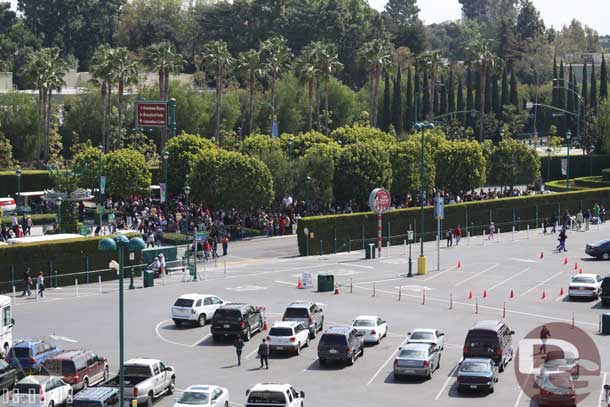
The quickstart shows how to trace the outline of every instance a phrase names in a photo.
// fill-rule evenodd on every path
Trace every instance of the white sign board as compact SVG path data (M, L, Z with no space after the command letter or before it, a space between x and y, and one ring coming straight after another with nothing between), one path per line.
M567 175L567 159L563 158L565 159L561 159L561 171L562 175Z

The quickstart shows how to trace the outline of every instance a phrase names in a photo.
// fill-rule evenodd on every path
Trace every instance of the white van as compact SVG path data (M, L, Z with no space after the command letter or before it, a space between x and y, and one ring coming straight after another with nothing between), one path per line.
M14 212L16 209L16 202L14 198L8 197L4 197L6 198L0 198L0 210L4 213Z
M211 320L214 313L219 307L227 303L218 297L213 295L191 293L180 296L176 301L172 307L172 319L176 325L180 325L181 323L185 322L197 325L203 327L207 321Z
M0 318L1 316L0 324L0 353L3 358L8 354L8 350L12 347L12 328L14 324L14 320L12 316L11 298L7 296L0 295Z

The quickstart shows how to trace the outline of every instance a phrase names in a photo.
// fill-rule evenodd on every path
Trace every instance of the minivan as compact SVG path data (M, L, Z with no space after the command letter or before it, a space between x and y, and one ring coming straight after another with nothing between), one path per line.
M487 358L491 359L498 365L499 371L503 371L504 368L513 357L512 335L515 333L503 322L495 320L487 320L476 323L469 331L466 337L463 350L463 358Z
M119 398L118 389L106 387L98 387L96 388L89 388L82 391L73 397L71 407L119 407Z
M361 336L355 328L351 327L329 327L323 334L320 339L318 346L318 356L320 365L324 366L330 361L343 361L352 366L358 356L363 356L364 352L364 344Z
M604 277L602 281L601 288L600 298L603 305L606 306L610 305L610 277Z
M109 379L109 368L106 359L99 356L92 352L81 350L72 350L63 352L46 360L43 365L49 374L62 377L64 381L72 386L73 390L77 391L107 380Z

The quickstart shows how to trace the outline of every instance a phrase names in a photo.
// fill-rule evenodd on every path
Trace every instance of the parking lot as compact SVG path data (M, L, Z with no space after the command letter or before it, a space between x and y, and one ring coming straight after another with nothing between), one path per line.
M164 286L126 291L126 356L159 358L175 368L178 389L201 383L216 384L230 389L232 405L244 405L245 391L260 382L285 382L306 393L306 405L325 406L345 405L356 406L415 404L461 406L536 406L519 388L512 361L502 374L493 394L458 394L455 375L468 329L478 320L503 319L514 332L514 347L530 331L543 323L558 322L572 323L590 335L601 353L601 376L589 378L591 394L580 406L600 406L602 384L608 383L610 341L598 333L601 313L608 312L596 301L569 301L566 296L570 276L580 272L607 275L610 263L589 259L584 254L584 244L610 236L610 226L604 225L589 232L569 233L568 253L553 253L557 240L536 230L496 235L494 240L463 239L457 247L446 248L441 240L441 264L437 272L436 242L425 243L429 274L407 278L409 252L405 246L386 247L380 260L364 260L362 251L306 258L296 257L296 241L293 237L253 241L232 247L228 258L206 268L205 280L182 282L181 276L169 278ZM255 352L263 336L257 333L244 349L244 363L238 368L232 343L213 343L209 328L174 327L169 310L178 296L190 292L214 294L231 302L247 302L264 308L269 325L280 318L287 304L298 299L321 303L325 314L325 328L334 325L349 325L357 315L379 315L389 323L389 334L379 345L367 347L354 366L319 366L316 351L319 336L298 356L271 356L269 370L260 370ZM96 285L80 287L79 297L68 287L56 291L48 289L43 300L17 299L14 338L34 338L54 334L75 339L77 344L57 342L59 346L91 349L108 358L114 371L118 364L118 302L115 284L107 283L101 295ZM436 328L446 333L446 344L439 369L430 380L395 381L392 374L393 358L413 328ZM316 275L322 272L333 274L340 294L315 292ZM304 272L312 273L314 288L298 290L295 285ZM158 401L159 406L173 406L174 396ZM413 245L413 269L415 274L419 245Z

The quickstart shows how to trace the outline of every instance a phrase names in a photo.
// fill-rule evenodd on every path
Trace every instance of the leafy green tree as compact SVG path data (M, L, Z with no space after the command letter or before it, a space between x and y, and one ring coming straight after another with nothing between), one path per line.
M510 85L510 102L513 106L518 107L519 107L519 99L518 86L518 82L517 77L514 72L511 72Z
M108 133L107 126L109 119L113 84L114 80L112 62L112 55L114 51L109 45L103 44L98 47L93 56L90 66L90 71L92 76L92 80L100 89L102 99L101 108L102 113L101 132L102 138L101 142L106 152L108 149Z
M12 152L12 146L9 139L5 137L3 133L0 132L0 168L3 169L11 168L14 164L14 160Z
M597 83L595 71L595 64L591 64L591 81L590 92L589 103L591 108L594 112L597 108L598 101L597 92Z
M606 61L605 56L606 55L602 54L602 61L600 71L600 100L605 100L608 96L608 73Z
M429 114L433 115L434 109L434 99L436 96L436 90L439 70L443 68L444 64L440 50L432 50L424 52L419 58L419 63L425 68L425 72L429 74L429 82L424 85L428 86L429 98L427 110Z
M324 113L324 133L329 134L329 120L331 113L329 109L329 87L332 77L338 73L343 68L343 64L339 60L338 52L334 44L328 43L321 43L319 47L319 52L317 52L317 65L319 72L320 78L324 85L325 106Z
M587 67L587 63L585 62L583 66L582 75L582 92L581 96L585 103L584 104L585 106L589 104L590 103L589 99L588 88L588 78Z
M377 187L384 187L391 191L392 175L392 170L389 158L389 152L385 144L373 141L366 143L360 143L348 145L342 149L335 166L334 189L334 194L337 201L343 203L354 200L356 205L363 205L366 201L371 190Z
M521 0L520 11L517 18L516 25L516 32L520 39L522 40L534 38L543 34L546 30L545 25L540 16L540 12L535 7L531 0Z
M276 83L288 69L293 55L291 50L288 45L286 38L279 36L275 36L265 41L261 44L261 57L264 62L265 70L271 81L271 102L273 114L277 114L276 97Z
M394 83L392 97L392 124L397 134L401 133L403 129L403 124L402 117L403 119L402 99L401 84L402 80L401 75L401 71L400 67L398 67Z
M99 187L99 163L102 159L102 167L104 164L104 157L97 147L88 147L83 151L75 155L73 159L72 168L73 172L78 175L78 187L87 188L93 189Z
M475 141L455 141L451 142L443 143L438 156L442 158L436 160L436 173L437 185L440 187L446 187L452 192L456 194L464 191L468 191L484 185L486 178L486 163L481 144Z
M540 176L540 159L536 152L532 149L520 142L510 138L504 138L493 151L489 160L490 166L490 182L495 185L506 186L512 188L516 185L529 185L535 182Z
M388 17L392 24L398 27L408 26L416 23L418 18L419 8L416 0L389 0L385 6L383 14Z
M0 103L3 107L0 111L0 127L5 135L9 140L13 148L14 158L19 161L24 162L35 160L39 158L39 153L41 149L41 145L37 136L37 127L39 110L37 105L36 98L30 95L19 93L0 94Z
M373 127L360 125L359 123L352 126L347 126L335 129L331 134L331 138L341 145L344 146L357 143L368 143L374 141L378 141L383 144L390 145L395 142L395 138L379 129Z
M125 107L123 101L125 87L137 83L139 73L138 66L126 47L122 47L113 50L110 56L110 63L111 75L118 88L118 104L117 109L118 113L117 132L115 138L114 149L122 147L123 132L122 127Z
M390 79L389 72L385 72L384 82L383 105L382 112L381 129L387 132L390 126L392 117L391 114L391 102Z
M266 207L271 203L274 196L272 176L269 170L264 163L255 157L251 157L235 152L229 152L222 150L214 150L198 156L191 170L188 180L191 187L193 200L201 202L214 209L231 208L247 212Z
M421 185L421 178L420 174L421 162L421 144L414 140L401 141L390 148L390 159L392 170L392 186L393 194L397 195L416 194L420 191ZM435 161L430 147L429 146L424 149L424 168L425 172L424 183L426 191L430 191L434 188L435 182L436 170Z
M107 182L106 189L109 195L125 197L130 195L143 194L148 193L151 183L151 172L143 153L129 149L114 150L104 156L104 172L107 178Z
M317 59L316 43L310 43L302 51L301 55L295 60L295 68L297 76L307 85L308 111L308 130L313 131L313 108L315 84L317 79L319 78L319 67Z
M413 107L414 109L413 94L413 87L411 67L410 65L407 70L407 82L406 101L405 118L404 123L405 125L404 130L408 131L412 126L414 122L414 114Z
M250 49L250 50L240 53L237 62L237 69L239 72L243 72L248 85L248 125L247 134L252 134L254 131L253 125L254 103L254 94L256 87L257 79L265 76L265 70L261 58L260 52L256 50Z
M333 191L335 168L335 161L337 156L338 150L329 144L317 144L310 147L300 159L296 162L296 175L295 184L301 186L301 188L295 188L296 198L303 201L311 199L323 206L329 205L333 203Z
M288 155L289 159L292 159L296 157L303 157L309 149L318 145L325 145L330 146L331 149L336 149L340 147L332 138L315 131L310 131L312 132L300 133L295 135L289 134L282 134L280 137L280 141L284 150Z
M209 153L217 149L213 141L194 134L189 134L184 132L179 135L170 139L166 145L165 150L168 154L168 191L173 194L177 194L182 193L187 176L190 172L192 163L196 161L198 157Z
M604 99L599 105L597 113L591 117L589 128L589 135L592 140L596 152L602 154L610 154L610 99Z

